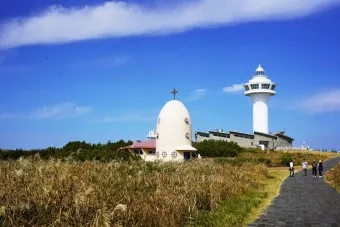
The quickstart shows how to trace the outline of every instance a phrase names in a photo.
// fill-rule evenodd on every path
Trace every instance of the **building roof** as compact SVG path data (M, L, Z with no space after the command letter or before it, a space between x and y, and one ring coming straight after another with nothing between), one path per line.
M260 72L258 71L264 72L264 70L259 63L258 69L257 67L256 72Z
M198 150L190 145L183 145L175 148L177 149L175 150L180 151L196 151Z
M241 134L245 135L254 136L254 134L247 133L241 132L230 130L229 132L232 134Z
M120 150L131 149L156 149L156 140L148 140L144 141L139 141L141 142L137 141L133 142L133 144L131 145L120 148Z
M256 134L261 135L267 137L271 137L277 139L277 136L275 135L265 133L261 132L259 132L255 131L254 134L255 135Z
M273 135L280 136L288 139L292 141L295 140L293 138L288 136L283 133L279 132L280 133L273 133Z

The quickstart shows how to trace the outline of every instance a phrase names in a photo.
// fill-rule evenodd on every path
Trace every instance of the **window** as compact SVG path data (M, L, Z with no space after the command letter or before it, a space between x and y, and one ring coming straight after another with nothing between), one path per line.
M172 158L176 158L177 157L177 153L178 152L174 151L171 153Z
M149 149L148 154L155 154L156 153L155 150L150 150Z
M249 86L247 85L244 86L246 90L247 92L249 90Z
M251 84L251 89L259 89L259 84Z
M156 155L158 159L159 157L159 152L157 150Z
M157 139L159 139L159 133L157 133L156 136Z
M270 88L270 84L262 84L262 89L269 89Z
M258 71L257 70L256 75L264 75L264 71Z
M158 125L160 122L160 117L158 120Z
M165 157L163 158L167 157L167 152L162 152L162 157Z
M189 133L186 133L185 136L188 140L189 138Z
M187 125L188 124L190 123L188 118L185 118L184 121Z
M143 155L143 151L140 149L136 149L134 150L136 155Z
M275 90L276 85L274 83L271 88L271 90Z

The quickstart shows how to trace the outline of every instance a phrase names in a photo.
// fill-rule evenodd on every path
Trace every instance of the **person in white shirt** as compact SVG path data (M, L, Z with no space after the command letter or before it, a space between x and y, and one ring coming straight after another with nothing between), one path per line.
M306 160L304 159L302 163L302 167L304 171L305 175L303 176L307 176L307 170L308 164Z
M290 168L289 166L290 173L290 177L294 177L294 169L293 160L291 160L291 162L289 164Z

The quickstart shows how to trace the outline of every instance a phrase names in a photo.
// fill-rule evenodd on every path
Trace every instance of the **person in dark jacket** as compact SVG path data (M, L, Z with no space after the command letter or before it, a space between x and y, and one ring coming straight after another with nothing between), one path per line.
M319 177L322 177L323 165L323 163L320 159L318 166L319 173Z
M312 165L312 173L313 177L317 177L317 164L316 160L313 160Z

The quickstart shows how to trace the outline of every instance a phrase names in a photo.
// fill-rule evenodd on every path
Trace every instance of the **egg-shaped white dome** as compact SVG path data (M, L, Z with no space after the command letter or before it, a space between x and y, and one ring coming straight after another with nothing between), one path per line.
M176 100L171 101L167 102L160 112L157 120L156 139L156 154L159 160L176 161L185 160L191 157L191 152L197 150L192 147L192 127L191 118L189 113L185 106L181 102Z

